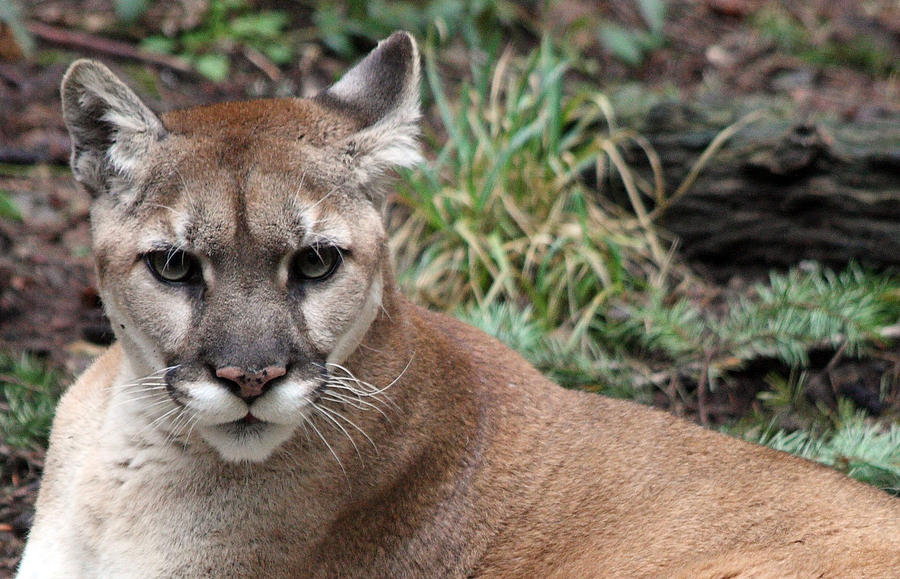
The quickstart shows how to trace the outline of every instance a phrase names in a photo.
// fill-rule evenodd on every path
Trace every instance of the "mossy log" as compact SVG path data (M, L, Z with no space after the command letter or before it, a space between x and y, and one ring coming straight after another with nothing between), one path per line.
M680 238L682 253L689 259L714 265L745 264L787 266L812 258L838 267L852 260L878 267L900 265L900 115L864 121L813 121L801 119L787 107L781 112L772 111L737 133L703 169L699 179L664 211L659 223ZM651 142L662 160L665 178L670 185L679 183L709 144L723 128L741 116L747 105L722 108L677 104L655 106L646 117L641 131Z

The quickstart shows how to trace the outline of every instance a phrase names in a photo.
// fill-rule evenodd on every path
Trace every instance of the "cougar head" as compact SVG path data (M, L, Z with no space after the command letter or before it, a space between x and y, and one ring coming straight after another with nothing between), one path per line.
M382 307L382 293L391 276L381 211L383 189L393 168L417 163L419 56L412 36L399 31L383 42L333 86L311 99L275 99L213 105L156 115L104 65L83 59L72 64L62 83L63 114L72 139L71 165L75 176L95 198L92 210L93 245L101 297L136 383L153 385L156 395L138 403L137 410L165 429L164 414L189 417L204 440L227 461L262 461L293 434L327 375L358 347Z

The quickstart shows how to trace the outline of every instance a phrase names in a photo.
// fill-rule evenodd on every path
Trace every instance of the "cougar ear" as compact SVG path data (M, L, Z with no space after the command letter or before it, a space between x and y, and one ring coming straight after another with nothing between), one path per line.
M417 140L419 132L419 106L420 58L416 42L410 33L400 31L380 42L372 52L343 76L339 81L315 98L323 103L344 112L362 123L362 127L345 142L344 150L349 156L363 188L377 189L384 176L393 168L412 166L422 160Z
M135 94L104 65L90 60L78 60L70 66L63 79L61 89L63 118L70 134L72 144L71 165L75 178L94 196L108 192L112 178L130 179L152 145L164 137L166 132L161 121Z

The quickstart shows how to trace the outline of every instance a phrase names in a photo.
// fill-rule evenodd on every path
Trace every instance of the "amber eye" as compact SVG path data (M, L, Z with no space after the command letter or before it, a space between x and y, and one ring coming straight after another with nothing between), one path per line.
M201 268L197 258L183 251L175 250L161 250L148 253L144 257L147 266L157 279L165 283L193 283L201 280Z
M326 245L306 248L296 253L291 266L292 272L296 279L303 281L323 280L333 274L342 260L342 253L337 247Z

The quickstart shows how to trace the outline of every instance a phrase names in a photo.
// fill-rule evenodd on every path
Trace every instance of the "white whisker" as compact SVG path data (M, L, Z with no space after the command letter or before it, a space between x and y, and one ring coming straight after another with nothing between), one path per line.
M326 439L312 421L305 417L304 416L304 420L316 433L328 449L337 462L339 466L346 477L346 471L340 459Z
M163 442L163 447L173 444L177 437L177 433L181 427L181 423L187 413L185 407L180 407L180 410L176 416L171 420L167 435Z
M368 434L361 428L351 420L334 409L329 410L324 408L323 406L313 405L318 409L327 412L344 421L363 435L372 446L377 455L378 451L377 446ZM359 454L358 448L357 453Z
M115 401L112 407L118 407L125 406L144 400L151 400L160 398L160 393L146 393L148 394L134 396L126 398L121 398ZM143 410L149 409L171 400L167 395L165 397L149 405L141 405Z
M366 400L352 398L341 393L326 388L321 394L320 399L342 404L348 405L359 410L374 410L379 413L390 423L390 417L378 405Z
M153 429L160 424L167 418L173 414L182 410L182 407L176 406L169 410L158 417L151 422L146 425L139 431L134 435L135 439L143 435L145 431Z
M304 417L304 419L300 424L304 432L304 435L308 444L312 445L312 441L310 437L309 430L307 427L306 423L306 419Z
M336 186L330 190L322 197L317 201L311 205L308 209L309 210L313 209L326 200L334 194L340 190L340 186Z
M355 450L358 457L362 461L362 456L360 451L354 440L347 430L334 418L333 413L321 406L311 402L312 407L318 412L332 423L337 428L347 436Z
M191 435L195 426L199 423L200 419L200 414L194 413L190 423L190 428L189 428L185 437L185 442L186 444L190 442Z

